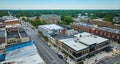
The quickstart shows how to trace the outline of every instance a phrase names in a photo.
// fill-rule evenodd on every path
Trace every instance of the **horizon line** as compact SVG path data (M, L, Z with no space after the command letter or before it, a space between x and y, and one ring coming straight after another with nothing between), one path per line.
M20 9L0 9L1 10L120 10L119 8L109 9L72 9L68 8L64 9L60 8L62 9L53 8L49 9L45 8L47 9L22 9L18 8Z

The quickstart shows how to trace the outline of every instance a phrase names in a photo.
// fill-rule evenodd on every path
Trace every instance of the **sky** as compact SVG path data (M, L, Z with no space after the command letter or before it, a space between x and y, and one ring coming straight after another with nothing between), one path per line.
M120 9L120 0L0 0L0 9Z

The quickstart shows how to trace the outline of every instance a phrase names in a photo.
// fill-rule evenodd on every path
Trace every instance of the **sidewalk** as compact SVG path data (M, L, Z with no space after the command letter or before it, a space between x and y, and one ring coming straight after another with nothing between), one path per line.
M92 64L97 64L95 63L103 59L104 58L111 57L112 55L112 51L108 53L107 52L103 52L99 53L94 56L90 58L85 60L84 63L85 64L89 64L87 63ZM96 60L98 61L95 61Z
M67 58L63 58L63 60L64 60L69 64L75 64L75 60L74 62L71 58L67 57ZM58 54L62 55L64 57L64 54L62 53L54 47L51 47L52 51L53 50Z

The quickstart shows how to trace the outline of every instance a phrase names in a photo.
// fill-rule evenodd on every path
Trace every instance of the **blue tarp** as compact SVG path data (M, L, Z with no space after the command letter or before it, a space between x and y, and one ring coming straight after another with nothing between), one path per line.
M0 54L0 61L4 61L5 59L5 54Z
M18 49L23 47L28 46L33 44L33 41L28 41L30 42L26 42L22 43L9 46L6 48L6 52L8 52L12 50Z

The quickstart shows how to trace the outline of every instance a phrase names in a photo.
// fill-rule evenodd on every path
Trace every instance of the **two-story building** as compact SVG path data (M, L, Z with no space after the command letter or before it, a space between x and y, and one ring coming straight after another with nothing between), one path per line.
M59 51L63 52L64 55L68 54L68 58L69 56L76 64L85 59L95 54L96 53L97 53L103 49L104 48L108 47L110 42L109 43L109 39L108 39L94 35L86 32L81 32L83 33L80 33L72 35L67 35L53 36L51 37L49 42L53 44L49 46L54 47Z
M88 32L93 34L107 38L117 42L120 43L120 30L119 29L115 29L107 27L102 27L92 24L80 22L79 23L75 23L71 24L71 27L76 30L80 30Z
M56 35L65 34L65 29L62 27L56 24L49 24L47 25L42 25L38 26L39 31L41 31L44 36L50 37L52 35Z

